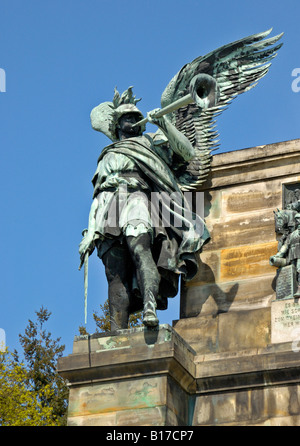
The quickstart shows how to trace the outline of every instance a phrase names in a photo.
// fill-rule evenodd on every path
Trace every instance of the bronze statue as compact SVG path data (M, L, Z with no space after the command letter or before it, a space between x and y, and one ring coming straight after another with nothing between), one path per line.
M209 234L203 220L193 211L189 194L205 181L210 170L211 154L218 146L215 118L237 95L250 89L268 72L270 60L274 57L281 44L273 46L283 34L267 39L270 30L240 40L220 48L185 65L170 81L161 97L161 109L150 112L145 119L136 105L138 101L132 93L132 86L121 95L116 91L112 102L105 102L94 108L91 113L92 127L108 136L112 142L101 153L93 180L94 192L89 219L89 224L79 248L81 263L87 264L88 256L96 249L104 264L108 282L111 330L127 328L129 313L143 309L143 324L148 327L156 327L159 322L155 310L167 308L167 298L177 295L179 275L188 281L196 275L198 266L197 256L205 243L209 242ZM144 133L147 120L159 127L156 133Z
M296 270L297 290L294 296L296 297L300 297L300 214L296 213L294 217L295 223L295 228L286 238L284 242L279 250L275 255L270 257L270 264L273 266L282 267L290 265L294 265Z
M293 210L289 204L286 209L274 211L275 223L275 232L281 236L278 242L278 251L280 250L283 244L290 233L294 231L296 223L295 218L297 211Z
M274 211L275 223L275 232L281 236L278 241L277 254L270 257L269 264L278 268L276 282L276 298L281 299L293 296L297 298L300 297L300 246L299 242L300 228L300 199L300 189L297 188L297 185L290 185L288 189L285 184L284 188L283 199L284 209Z

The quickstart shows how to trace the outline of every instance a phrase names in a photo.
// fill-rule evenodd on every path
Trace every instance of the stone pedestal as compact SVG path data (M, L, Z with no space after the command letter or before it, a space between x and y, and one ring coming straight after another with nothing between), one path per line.
M282 343L274 345L270 345L266 348L255 348L241 351L207 355L200 355L195 357L197 390L193 421L193 426L300 426L300 380L299 376L300 364L300 356L299 351L293 350L291 343Z
M156 330L150 330L143 328L124 330L117 334L103 335L82 336L75 338L73 353L67 357L60 359L58 366L59 373L68 380L70 388L68 419L68 426L140 426L191 425L193 413L195 381L195 364L193 360L195 353L169 325L162 325Z
M68 420L68 426L173 426L284 425L300 425L300 387L299 383L300 349L290 342L279 343L265 347L198 355L169 325L161 325L158 330L152 331L142 328L124 330L118 334L88 336L75 338L73 354L59 360L58 372L69 381L70 390Z

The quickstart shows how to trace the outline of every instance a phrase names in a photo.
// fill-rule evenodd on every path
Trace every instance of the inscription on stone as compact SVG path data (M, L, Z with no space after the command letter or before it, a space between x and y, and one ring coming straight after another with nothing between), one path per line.
M280 301L278 300L272 302L271 307L271 339L272 343L277 343L284 342L295 341L297 336L299 337L300 321L300 303L299 299L285 299Z
M276 286L276 298L279 299L288 298L292 298L296 292L297 288L296 277L296 270L294 265L289 265L278 269L278 272Z

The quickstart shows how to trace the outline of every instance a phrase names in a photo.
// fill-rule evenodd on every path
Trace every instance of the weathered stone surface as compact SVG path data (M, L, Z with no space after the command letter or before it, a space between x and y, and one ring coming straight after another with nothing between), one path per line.
M199 270L197 275L193 279L192 284L197 283L198 287L201 284L214 283L219 281L220 275L220 251L204 251L198 258L199 266Z
M268 307L263 309L256 309L240 311L233 311L212 315L202 315L197 317L178 320L173 324L175 329L181 336L185 336L186 340L198 354L215 353L221 352L236 351L255 348L265 347L270 344L271 328L270 311Z
M219 315L219 351L223 352L230 351L236 351L267 346L270 342L271 329L270 312L269 308L262 309L245 311L233 311Z
M101 413L106 413L132 409L138 410L143 408L158 407L166 404L166 379L145 377L147 378L140 378L130 382L125 381L117 382L112 382L101 384L94 383L93 385L83 386L72 389L69 401L69 416L72 417L76 416L93 415Z
M197 388L198 389L194 413L193 424L198 426L217 425L239 425L243 426L247 425L296 425L300 418L299 397L299 352L293 352L290 344L285 343L265 348L257 348L212 354L199 355L195 359L197 366L196 372Z
M299 158L300 152L299 143L299 139L294 140L230 152L214 156L212 164L212 170L210 176L210 181L203 185L202 190L209 188L226 187L229 179L231 184L240 184L264 180L269 180L270 178L295 175L300 173Z
M89 415L68 417L68 426L103 426L107 427L124 426L153 426L176 425L174 418L176 419L164 405L160 407L156 407L146 408L138 410L134 409L130 410L118 410L114 412L95 414L97 415ZM169 424L169 420L171 420L171 424Z
M281 386L267 387L235 392L224 393L215 395L207 395L197 397L193 423L197 426L218 425L231 426L298 426L300 421L299 400L299 385L292 385L287 387Z
M181 309L180 314L181 318L187 318L194 317L200 314L209 314L214 315L219 312L226 312L230 310L244 310L270 306L272 300L275 299L274 280L274 274L269 275L254 277L256 278L235 280L229 282L209 283L205 285L193 282L186 284L183 288L181 299ZM257 285L259 280L259 286Z
M220 282L224 282L257 276L270 275L275 270L268 262L270 256L276 252L277 242L273 242L269 243L262 243L264 244L242 246L234 248L222 249L220 259L221 267Z
M140 349L134 358L126 354L127 348L119 348L119 373L111 374L110 354L115 352L115 348L100 351L96 354L104 358L102 368L106 370L98 376L91 372L94 368L91 364L85 372L78 370L79 376L69 367L79 354L70 355L68 362L63 357L59 364L59 370L62 375L69 378L70 392L70 400L68 426L159 426L192 425L196 426L231 425L296 425L300 418L299 397L299 371L300 351L292 351L292 343L275 344L264 347L256 346L266 334L262 325L255 328L256 336L248 331L249 327L253 329L250 319L257 320L253 311L252 315L240 314L241 322L245 329L244 333L236 332L237 338L243 339L243 345L237 341L235 345L220 345L218 351L195 355L192 349L172 330L167 330L172 333L170 340L160 344L164 357L144 342L143 348L154 352L146 367L140 359ZM228 314L218 315L219 325L218 332L236 328L238 315ZM128 331L128 339L130 344L130 333L135 337L136 333ZM207 331L207 325L199 328ZM141 356L150 358L148 353Z
M246 149L214 156L210 178L201 188L205 196L205 220L211 235L211 241L205 245L200 257L200 271L192 281L182 284L180 318L231 311L269 307L275 296L276 270L269 265L269 256L276 254L278 241L275 231L273 211L282 204L283 185L291 186L299 181L300 167L300 139L266 146Z
M140 410L135 409L124 411L116 411L116 420L115 425L118 426L163 426L167 424L167 420L173 417L169 413L168 407L164 406L159 406L157 407L147 408ZM176 425L176 420L174 424Z
M70 381L69 414L69 425L101 425L117 423L116 425L146 425L187 424L190 414L189 394L195 384L193 377L196 368L193 360L195 353L191 347L168 325L162 325L157 329L149 330L143 327L129 330L122 330L118 333L105 334L98 334L85 337L76 337L73 349L75 353L59 360L58 367L59 373Z
M211 235L211 242L205 246L205 251L236 247L246 245L270 242L274 242L276 240L274 228L274 215L272 210L269 211L239 214L232 216L228 216L218 220L210 221L207 217L207 225Z
M218 318L211 315L191 318L181 319L177 321L174 321L173 326L175 330L179 335L183 334L186 340L196 352L198 354L211 353L215 352L219 350L219 346L218 344L219 340L218 331L219 329Z
M225 207L224 211L228 214L242 213L244 212L249 213L253 211L264 210L268 207L273 210L281 206L281 187L277 187L274 191L274 187L282 185L277 181L275 186L273 182L257 183L254 185L249 185L241 187L235 191L227 190L223 192L222 197Z
M168 420L166 420L169 425L185 425L190 423L190 419L192 415L191 410L191 397L173 378L169 377L167 380L167 385L166 390L167 394L166 398L166 402L168 410L167 412Z

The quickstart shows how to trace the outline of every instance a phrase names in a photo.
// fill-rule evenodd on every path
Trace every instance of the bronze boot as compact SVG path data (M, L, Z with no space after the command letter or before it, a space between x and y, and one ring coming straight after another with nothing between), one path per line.
M156 301L153 294L149 289L146 293L146 294L144 302L143 319L143 324L147 327L156 327L159 323L159 321L156 312L156 308L157 306Z
M294 297L299 298L300 296L300 285L298 282L298 287L296 293L295 292Z

